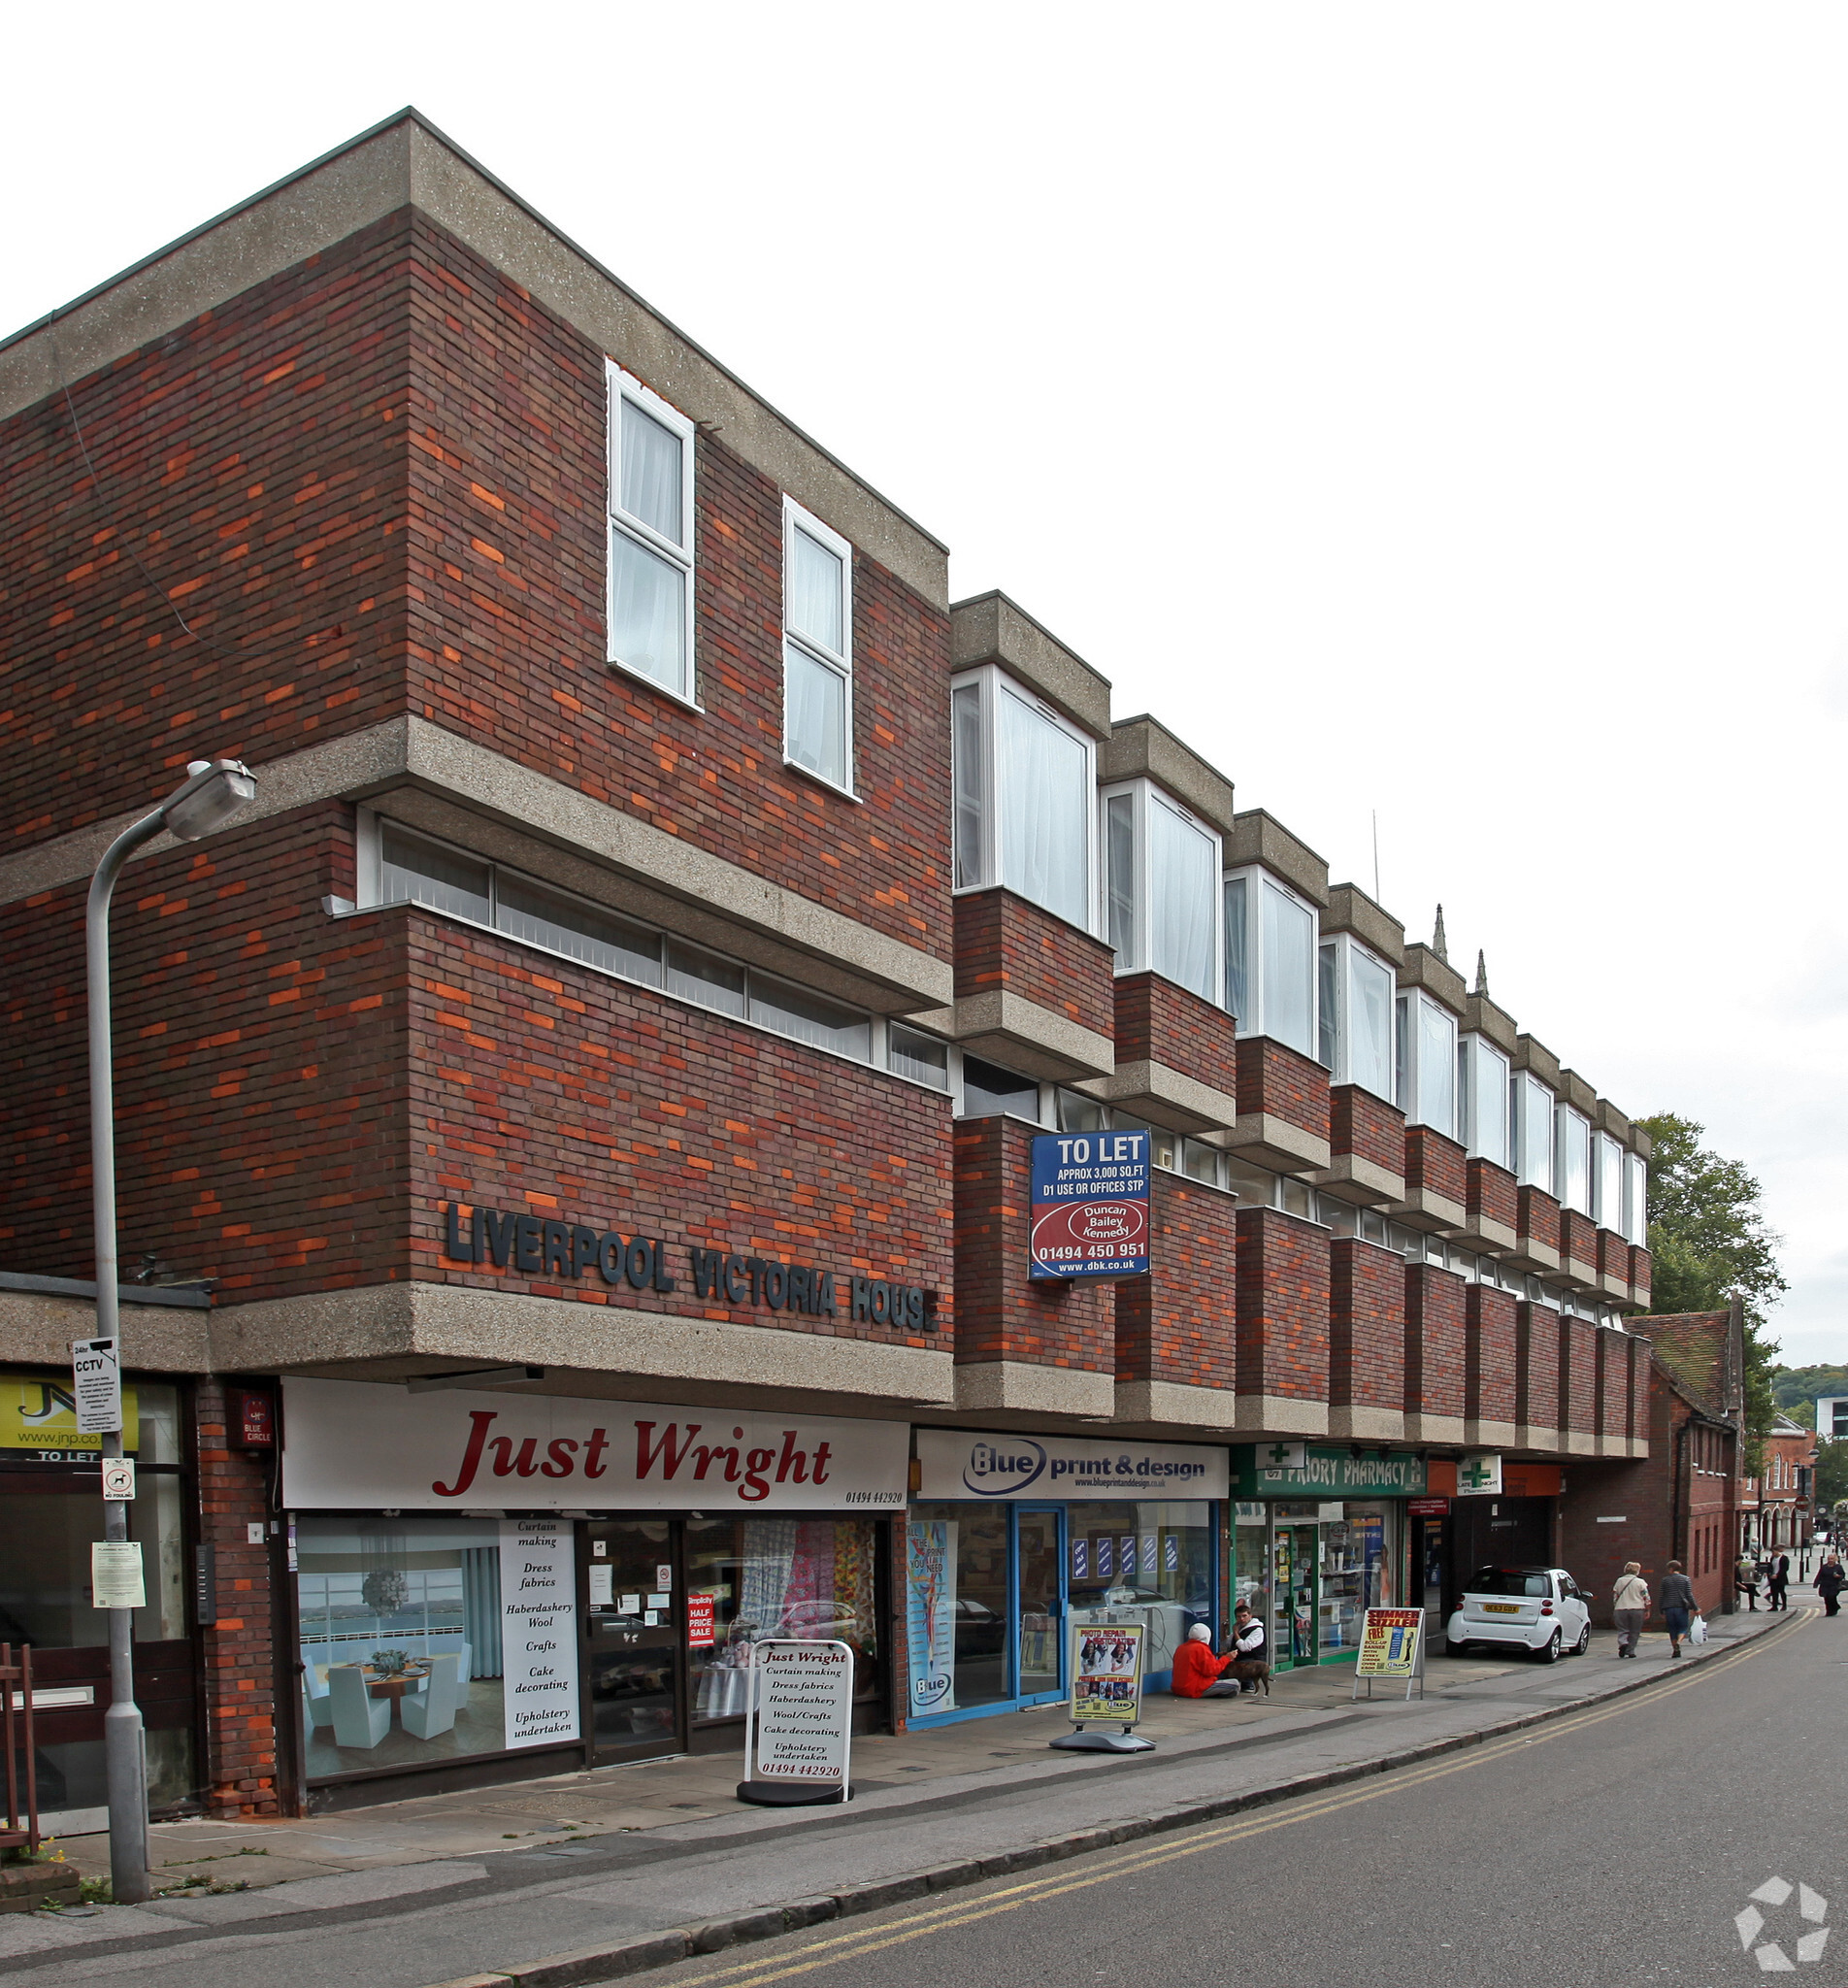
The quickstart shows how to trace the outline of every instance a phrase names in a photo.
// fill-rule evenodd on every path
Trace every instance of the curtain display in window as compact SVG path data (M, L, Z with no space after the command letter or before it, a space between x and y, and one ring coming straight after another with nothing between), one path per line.
M1258 1022L1264 1034L1305 1054L1314 1054L1315 920L1307 908L1266 878L1262 884L1261 973L1262 1012Z
M997 709L998 751L997 785L1002 817L1001 881L1011 890L1081 927L1087 925L1087 816L1090 804L1089 756L1081 742L1005 688L999 690Z
M1416 1103L1411 1117L1450 1138L1456 1135L1456 1025L1454 1017L1436 1003L1421 997L1415 1004L1418 1030L1415 1077Z
M1564 1208L1589 1215L1591 1210L1590 1147L1590 1125L1582 1115L1568 1108L1561 1107L1556 1115L1556 1157L1555 1166L1556 1193Z
M1533 1185L1549 1194L1554 1190L1554 1103L1551 1092L1534 1077L1525 1074L1516 1079L1514 1095L1517 1107L1519 1176L1522 1185Z
M984 879L987 859L984 821L985 759L984 755L980 684L967 682L952 692L952 759L954 888L978 888Z
M1244 877L1226 878L1223 888L1223 913L1225 959L1224 1004L1242 1031L1253 1022L1249 1002L1248 970L1248 882Z
M1382 1099L1393 1098L1394 1052L1394 981L1391 969L1351 947L1348 953L1347 1017L1347 1077Z
M1151 793L1148 810L1150 902L1149 964L1154 971L1208 1000L1215 994L1213 894L1218 869L1217 845Z

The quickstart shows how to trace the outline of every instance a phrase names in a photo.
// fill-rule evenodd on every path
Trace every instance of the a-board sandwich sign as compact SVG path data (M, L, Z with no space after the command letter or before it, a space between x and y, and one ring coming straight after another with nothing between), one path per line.
M1139 1719L1145 1624L1138 1622L1096 1624L1074 1623L1072 1628L1071 1717L1075 1725L1107 1723L1130 1727Z
M1357 1666L1357 1675L1408 1678L1414 1674L1425 1621L1423 1609L1380 1607L1366 1609Z
M843 1641L770 1639L757 1642L751 1649L751 1711L746 1730L745 1777L737 1790L740 1800L775 1805L850 1800L849 1771L854 1672L853 1649Z
M1044 1134L1033 1140L1031 1194L1030 1273L1033 1278L1127 1277L1148 1272L1150 1133L1110 1131L1085 1134Z

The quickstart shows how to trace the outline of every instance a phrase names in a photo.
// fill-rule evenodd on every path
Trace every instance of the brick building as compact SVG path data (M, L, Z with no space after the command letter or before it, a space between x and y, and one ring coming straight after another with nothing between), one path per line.
M1733 1570L1744 1526L1750 1481L1742 1476L1744 1413L1742 1319L1736 1304L1729 1312L1652 1315L1645 1324L1650 1338L1648 1454L1640 1459L1585 1466L1573 1472L1572 1496L1562 1508L1561 1554L1592 1600L1595 1623L1611 1624L1610 1592L1625 1564L1634 1558L1657 1587L1670 1558L1681 1560L1705 1613L1731 1612L1734 1605Z
M1580 1468L1659 1464L1649 1348L1623 1321L1648 1305L1644 1135L1404 926L1154 718L1114 718L1109 681L1003 594L952 601L944 547L418 118L406 113L0 346L8 697L4 920L9 1185L0 1225L0 1497L10 1501L0 1635L30 1638L71 1701L42 1725L48 1806L77 1828L100 1806L101 1623L83 1585L98 1474L68 1414L69 1343L92 1319L82 985L82 894L102 848L205 753L248 761L259 798L210 841L148 844L116 895L116 1109L125 1320L149 1598L136 1632L157 1802L257 1814L738 1742L749 1649L771 1632L846 1639L868 1724L977 1716L1059 1695L1065 1618L1096 1607L1139 1613L1156 1655L1246 1594L1272 1618L1280 1663L1351 1656L1362 1607L1413 1597L1437 1609L1479 1553L1550 1556ZM1147 1274L1119 1281L1029 1275L1033 1140L1124 1139L1151 1161ZM1472 1497L1480 1456L1504 1459L1501 1498Z
M1816 1447L1816 1434L1780 1411L1766 1436L1762 1475L1745 1480L1743 1503L1748 1522L1743 1531L1744 1547L1767 1558L1783 1553L1799 1554L1809 1545L1813 1527L1813 1493Z

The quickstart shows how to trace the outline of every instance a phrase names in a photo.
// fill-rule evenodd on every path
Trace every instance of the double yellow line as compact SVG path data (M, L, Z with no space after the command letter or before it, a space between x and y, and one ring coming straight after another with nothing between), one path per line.
M1371 1775L1366 1782L1317 1796L1284 1800L1278 1806L1117 1852L1088 1853L1080 1872L1067 1868L963 1902L947 1902L901 1918L834 1933L789 1951L676 1978L676 1988L698 1988L722 1982L729 1988L756 1988L1118 1879L1127 1875L1335 1813L1502 1760L1523 1749L1578 1732L1703 1683L1708 1666L1700 1665L1680 1679L1640 1694L1627 1692L1619 1702L1597 1710L1548 1721L1500 1740L1467 1748L1442 1762ZM1750 1661L1764 1652L1762 1642L1736 1654L1733 1663ZM1806 1626L1815 1611L1806 1609L1793 1625L1793 1632Z

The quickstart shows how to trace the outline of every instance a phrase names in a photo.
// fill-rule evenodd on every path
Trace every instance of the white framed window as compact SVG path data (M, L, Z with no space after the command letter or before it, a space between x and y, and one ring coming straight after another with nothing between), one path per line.
M1646 1246L1648 1239L1647 1220L1647 1166L1640 1156L1627 1152L1624 1156L1624 1235L1629 1242L1636 1246Z
M1425 1125L1450 1138L1457 1138L1457 1022L1453 1012L1419 989L1408 989L1398 996L1397 1100L1409 1124Z
M1517 1184L1535 1187L1550 1195L1554 1192L1555 1133L1554 1128L1555 1099L1549 1088L1530 1073L1516 1075L1511 1084L1512 1127Z
M694 423L611 362L607 362L609 419L608 510L608 661L690 704L696 703L693 653L694 495Z
M1495 1044L1479 1034L1465 1034L1459 1045L1459 1137L1471 1158L1485 1158L1503 1168L1510 1167L1509 1117L1510 1094L1510 1071L1508 1059Z
M1395 982L1392 969L1345 932L1320 942L1317 1000L1318 1058L1330 1070L1332 1083L1354 1083L1392 1103L1395 1089Z
M1313 1057L1320 1045L1316 1014L1319 969L1316 913L1311 906L1264 871L1254 868L1227 875L1222 882L1225 966L1225 1005L1238 1020L1239 1036L1269 1036Z
M1555 1191L1562 1207L1588 1215L1592 1214L1591 1130L1589 1120L1574 1109L1560 1104L1556 1111Z
M956 678L952 685L953 886L961 891L1004 886L1082 929L1093 931L1095 832L1095 742L991 665Z
M1594 1199L1593 1213L1598 1225L1620 1235L1624 1234L1624 1214L1623 1147L1615 1138L1600 1132L1595 1136L1593 1143L1593 1177Z
M852 548L848 542L784 496L784 761L853 796L852 624Z
M1222 852L1219 836L1143 779L1107 789L1100 796L1104 856L1105 933L1117 953L1117 973L1152 971L1215 1004L1220 1002L1219 876Z

